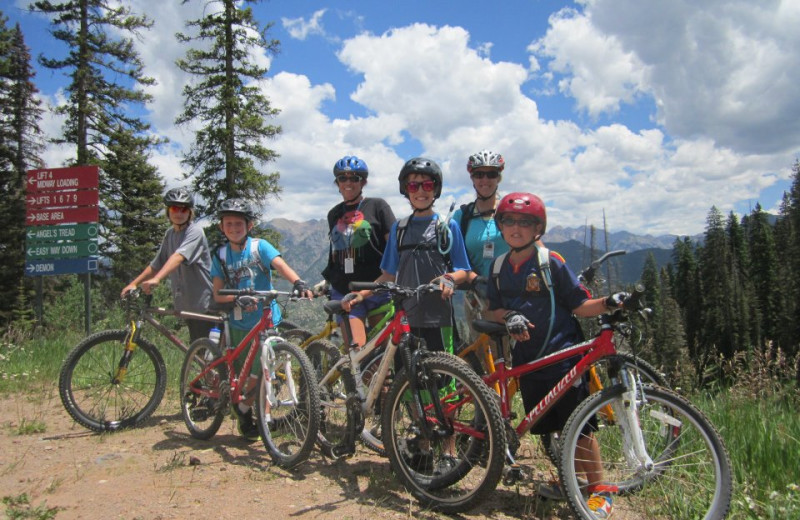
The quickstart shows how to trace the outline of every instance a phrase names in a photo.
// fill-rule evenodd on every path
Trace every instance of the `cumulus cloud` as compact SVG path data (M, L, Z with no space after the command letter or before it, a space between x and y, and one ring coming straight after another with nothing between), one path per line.
M304 40L310 35L325 35L325 30L322 25L321 20L327 9L322 9L313 13L309 20L302 18L281 18L283 26L287 31L291 37L300 40Z

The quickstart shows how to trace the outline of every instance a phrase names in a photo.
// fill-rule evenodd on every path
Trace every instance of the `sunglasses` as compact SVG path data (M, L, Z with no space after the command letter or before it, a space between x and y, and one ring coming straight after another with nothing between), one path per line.
M505 227L511 227L515 225L524 228L529 228L534 226L538 222L534 219L516 219L509 217L504 216L500 220L500 224Z
M356 183L361 182L362 178L358 175L340 175L336 177L336 179L338 183L347 182Z
M424 191L429 192L433 191L436 185L435 181L431 180L420 182L411 181L407 183L406 187L408 192L412 193L416 193L421 186Z
M170 211L178 213L188 212L189 208L185 206L170 205L168 208Z
M489 179L497 179L501 174L497 171L474 171L471 175L472 178L479 179L483 179L485 176Z

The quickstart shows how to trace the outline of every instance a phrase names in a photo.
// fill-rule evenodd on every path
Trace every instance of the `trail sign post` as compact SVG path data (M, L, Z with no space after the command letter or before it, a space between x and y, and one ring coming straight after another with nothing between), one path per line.
M26 171L26 225L26 256L25 275L37 277L47 275L84 274L85 325L86 333L90 333L90 273L97 270L99 202L99 168L95 166L79 166L66 168L49 168ZM37 314L40 321L42 317L41 302L41 284L37 282Z

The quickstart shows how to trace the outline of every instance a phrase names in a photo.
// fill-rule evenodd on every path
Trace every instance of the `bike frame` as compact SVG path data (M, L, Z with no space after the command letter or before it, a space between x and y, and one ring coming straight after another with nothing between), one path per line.
M603 324L600 335L591 340L580 343L554 353L513 368L506 368L505 359L500 357L495 363L495 371L483 377L484 381L491 386L499 383L501 400L501 412L504 417L510 417L510 401L513 394L507 392L509 379L517 378L579 355L583 356L567 373L524 418L515 429L520 437L529 431L553 405L561 399L577 380L590 370L593 364L604 358L610 357L616 354L616 348L613 341L613 327L608 324Z
M396 305L394 317L360 349L350 348L347 357L342 357L327 372L319 381L320 386L330 383L336 378L340 367L349 362L355 373L353 374L361 403L361 411L364 417L370 417L374 415L374 405L380 394L389 371L389 366L393 361L400 345L412 334L405 311L401 305ZM386 344L385 352L377 371L374 375L366 392L360 373L360 362L384 343ZM444 403L437 403L427 406L426 410L441 404L444 416L449 416L448 411L454 409L471 400L466 398L456 404L448 404L445 395ZM460 424L453 424L454 431L466 433L476 438L481 439L486 438L484 433Z

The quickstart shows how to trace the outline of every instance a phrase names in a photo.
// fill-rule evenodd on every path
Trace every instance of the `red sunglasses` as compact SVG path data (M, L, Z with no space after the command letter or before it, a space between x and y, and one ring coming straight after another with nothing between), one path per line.
M419 182L412 181L408 182L406 186L408 192L412 193L416 193L421 186L424 191L429 192L433 191L436 185L435 181L431 180Z
M171 211L179 213L188 212L190 208L183 206L172 205L167 208Z

